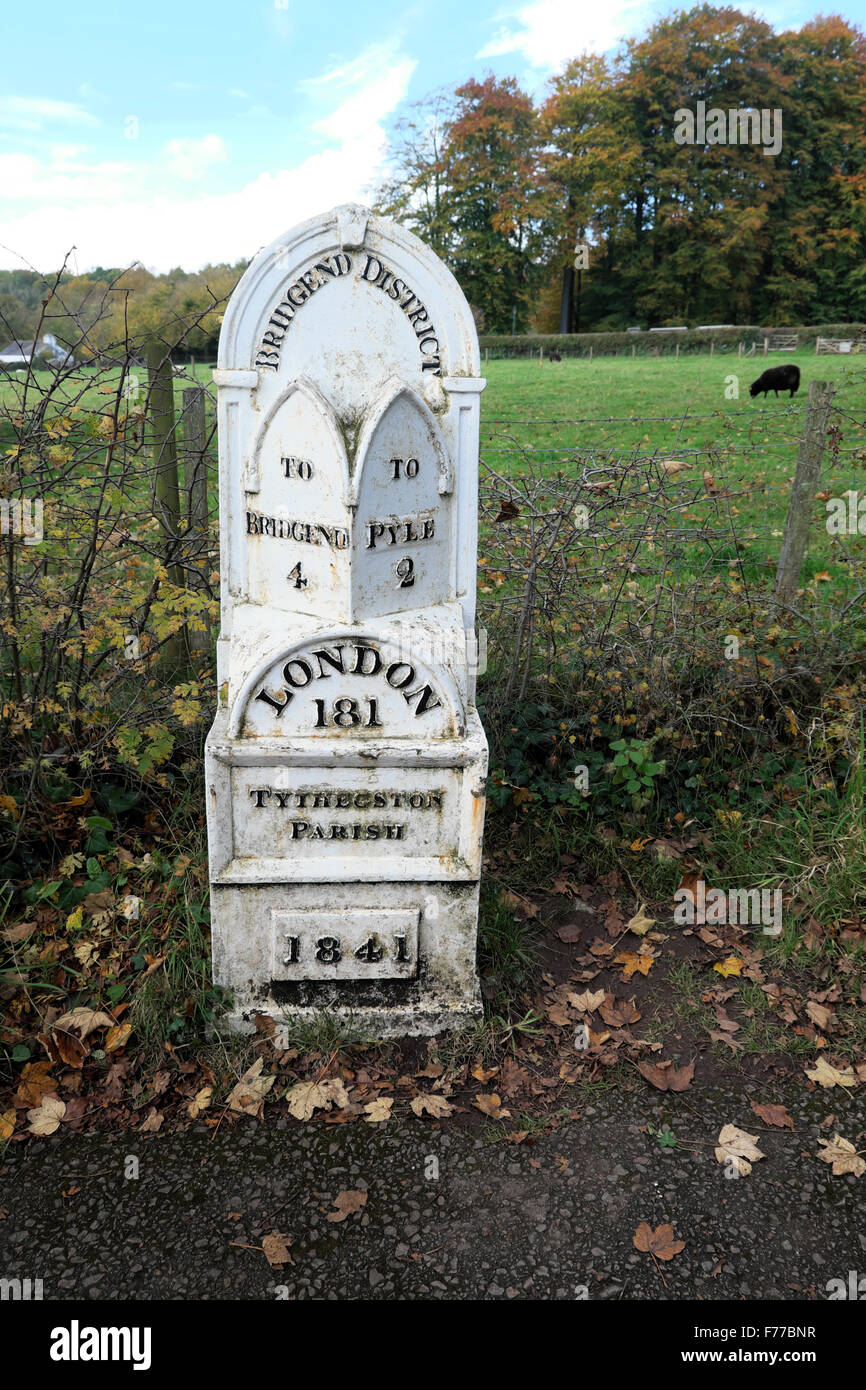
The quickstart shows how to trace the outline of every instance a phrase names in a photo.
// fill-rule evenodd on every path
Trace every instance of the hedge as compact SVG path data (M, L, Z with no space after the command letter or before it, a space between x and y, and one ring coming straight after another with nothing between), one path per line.
M866 333L864 324L822 324L824 325L779 327L738 326L733 329L643 332L639 333L618 332L567 334L480 335L480 350L494 358L538 357L539 350L546 358L552 349L567 357L588 357L591 347L594 356L630 355L633 347L640 356L675 354L677 344L681 353L694 353L708 350L711 342L717 352L737 353L739 343L743 342L747 351L753 342L759 343L758 354L763 353L763 337L786 332L799 335L798 350L813 348L817 337L855 339Z

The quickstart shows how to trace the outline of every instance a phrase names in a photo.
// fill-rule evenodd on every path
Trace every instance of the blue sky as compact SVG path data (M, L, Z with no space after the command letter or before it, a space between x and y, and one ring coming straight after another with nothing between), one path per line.
M406 6L387 0L326 0L154 0L132 10L113 0L42 0L37 4L7 4L3 20L4 85L0 89L0 267L53 269L74 245L73 268L141 262L157 270L248 257L292 224L337 203L362 198L382 168L389 128L406 102L486 70L515 75L532 91L541 91L552 72L581 50L606 51L677 6L662 0L514 0L411 0ZM769 2L744 5L780 26L795 27L823 10L866 26L866 0Z

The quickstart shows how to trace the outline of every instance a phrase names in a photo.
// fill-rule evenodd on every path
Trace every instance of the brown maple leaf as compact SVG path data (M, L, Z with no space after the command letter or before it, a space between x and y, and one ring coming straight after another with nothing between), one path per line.
M282 1233L274 1232L263 1237L262 1248L271 1267L279 1267L285 1264L294 1264L288 1248L292 1242L292 1238Z
M335 1211L328 1213L327 1220L333 1223L338 1223L346 1220L349 1215L358 1211L367 1203L367 1190L355 1189L357 1190L343 1190L338 1193L333 1203Z
M685 1248L685 1241L675 1239L673 1227L670 1223L661 1225L654 1230L645 1222L640 1222L633 1238L633 1245L642 1253L650 1253L660 1260L667 1261L672 1259Z
M694 1061L680 1068L673 1067L669 1064L658 1064L647 1062L638 1062L637 1066L642 1075L654 1086L661 1091L680 1092L686 1090L694 1077Z
M493 1119L498 1119L510 1116L510 1112L502 1108L501 1098L497 1093L485 1094L477 1094L473 1103L482 1113Z
M783 1104L760 1104L751 1100L750 1104L754 1113L768 1125L781 1128L787 1127L794 1131L794 1123Z

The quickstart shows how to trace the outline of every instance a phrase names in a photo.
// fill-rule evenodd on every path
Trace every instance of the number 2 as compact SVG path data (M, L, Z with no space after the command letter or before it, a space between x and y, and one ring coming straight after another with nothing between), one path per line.
M396 564L395 571L399 581L398 587L403 588L411 587L415 584L414 562L410 557L405 557Z

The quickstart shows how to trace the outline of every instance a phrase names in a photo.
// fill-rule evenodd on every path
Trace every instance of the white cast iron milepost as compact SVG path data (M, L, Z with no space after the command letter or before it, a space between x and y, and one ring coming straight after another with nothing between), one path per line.
M222 605L218 658L219 708L205 750L215 983L233 991L232 1027L250 1029L258 1012L283 1021L322 1009L348 1016L372 1035L430 1034L460 1027L480 1012L475 956L488 745L475 708L475 597L480 371L477 337L469 306L450 272L416 236L358 206L343 206L294 228L256 256L231 298L222 327L217 367Z

